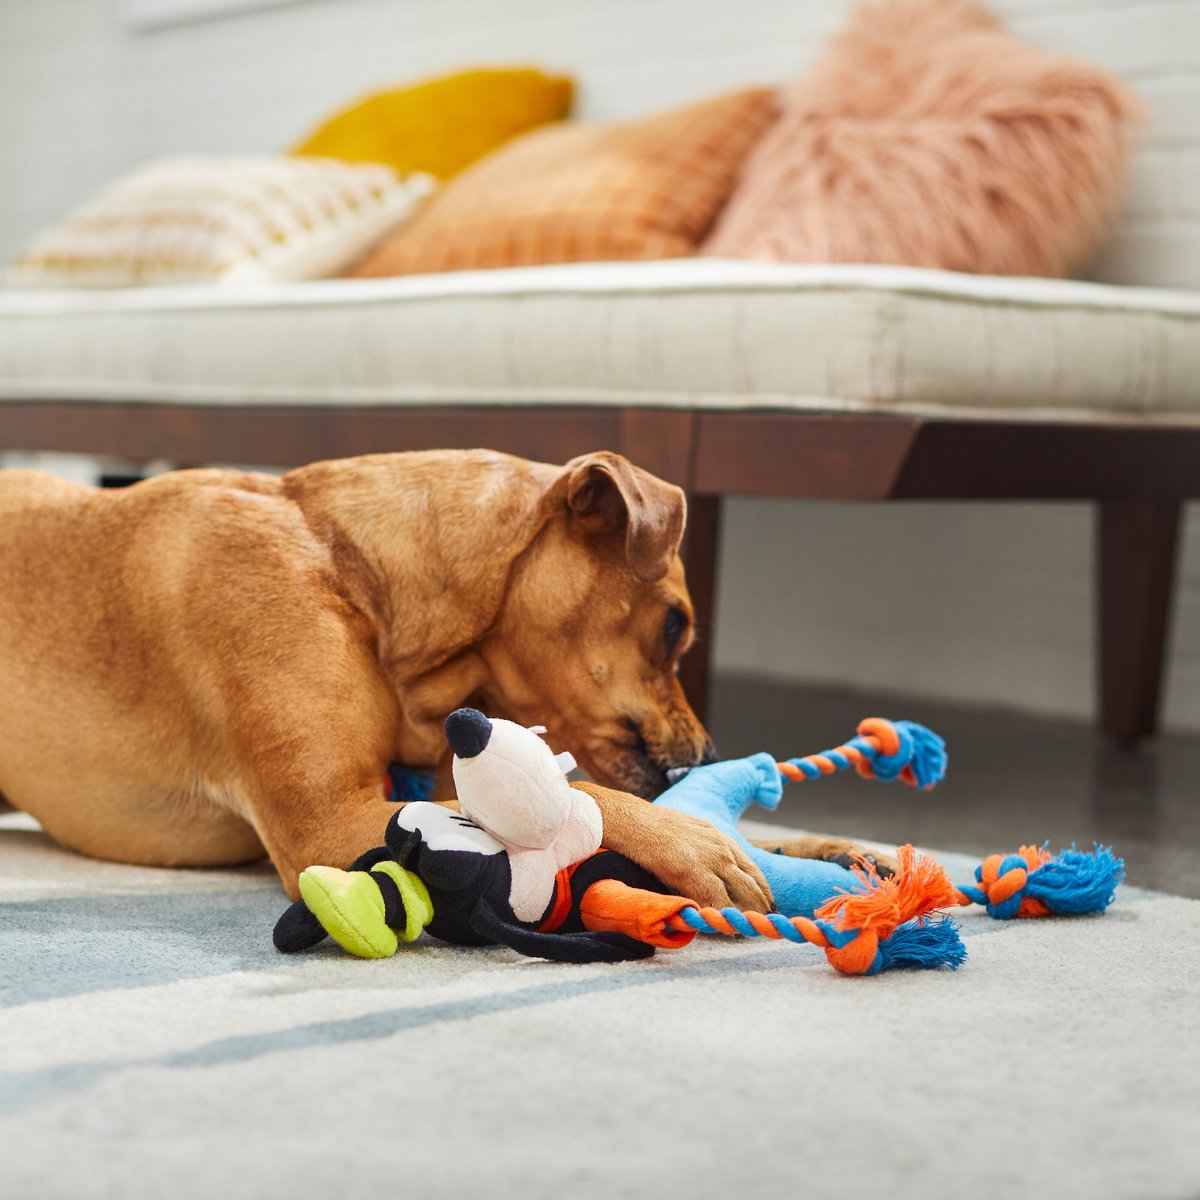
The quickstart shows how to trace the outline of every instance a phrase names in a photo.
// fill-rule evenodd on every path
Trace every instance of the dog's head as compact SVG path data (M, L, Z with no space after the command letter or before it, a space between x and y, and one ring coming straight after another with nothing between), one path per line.
M669 768L695 765L712 753L707 734L686 700L676 673L679 660L694 640L694 615L678 553L685 523L684 492L639 469L617 454L601 452L574 459L554 478L541 500L543 520L530 544L514 562L500 614L479 647L488 667L489 681L481 698L487 707L524 724L545 723L553 744L569 748L588 772L600 782L649 797L663 790Z

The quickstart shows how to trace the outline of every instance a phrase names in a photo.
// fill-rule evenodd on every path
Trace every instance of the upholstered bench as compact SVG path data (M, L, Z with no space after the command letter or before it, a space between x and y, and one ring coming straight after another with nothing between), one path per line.
M215 461L278 465L371 451L480 445L556 461L599 447L614 448L686 488L692 501L687 553L700 618L711 619L721 498L733 494L835 499L1075 499L1098 504L1102 726L1119 741L1133 742L1154 730L1181 502L1200 495L1200 295L1059 281L987 278L902 268L784 265L687 258L655 263L601 264L236 289L147 290L94 293L0 293L0 449L81 451L192 464ZM707 664L698 654L687 664L688 684L701 705Z

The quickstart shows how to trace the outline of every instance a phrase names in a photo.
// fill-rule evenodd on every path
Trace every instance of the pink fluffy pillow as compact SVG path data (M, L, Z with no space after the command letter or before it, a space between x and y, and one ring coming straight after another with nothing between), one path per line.
M1141 111L1137 97L1119 80L1093 66L1039 51L1014 40L984 8L970 0L894 0L861 5L810 76L784 93L784 114L749 156L737 189L700 253L708 255L785 261L894 263L990 274L1061 275L1084 262L1118 213L1126 170L1128 125Z

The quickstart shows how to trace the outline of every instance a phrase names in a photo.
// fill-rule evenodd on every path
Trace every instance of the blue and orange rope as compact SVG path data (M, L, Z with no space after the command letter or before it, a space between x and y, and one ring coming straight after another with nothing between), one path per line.
M857 736L841 746L812 755L778 762L779 771L790 781L810 780L852 768L862 776L886 782L897 779L923 790L931 790L945 775L947 758L944 741L927 727L909 721L894 721L877 717L864 719L857 727Z
M990 916L997 919L1032 918L1060 915L1079 915L1105 911L1124 876L1124 861L1114 855L1110 847L1095 845L1091 852L1080 851L1074 845L1054 856L1045 846L1026 845L1014 854L987 856L975 871L975 883L956 888L958 905L982 904Z
M812 944L824 950L830 964L844 974L872 975L890 967L958 967L967 957L955 922L932 914L956 903L957 892L940 864L917 855L911 845L899 848L897 872L886 880L861 866L854 869L864 890L857 892L840 891L817 909L813 919L734 909L688 906L667 921L668 928L679 931L788 940Z

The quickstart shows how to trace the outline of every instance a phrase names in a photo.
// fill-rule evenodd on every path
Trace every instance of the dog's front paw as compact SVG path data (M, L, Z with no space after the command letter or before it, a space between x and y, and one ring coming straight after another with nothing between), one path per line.
M874 872L884 879L891 877L895 874L896 867L895 860L883 855L876 855L861 849L855 852L842 852L827 860L840 866L850 869L857 865Z
M798 837L782 839L754 839L753 844L761 849L791 857L820 860L830 862L848 869L858 865L874 870L882 879L893 875L897 868L897 862L892 856L876 852L870 852L860 845L847 839L806 835Z
M770 887L760 869L738 843L704 819L649 803L634 796L590 783L578 783L572 785L594 797L603 816L604 846L621 853L651 873L674 893L704 906L750 909L762 912L772 911L773 903Z
M704 820L669 809L654 809L660 816L659 837L646 850L641 863L675 893L694 900L699 906L730 907L769 913L773 908L772 893L763 873L738 843Z
M870 852L855 842L844 839L822 839L822 847L818 857L848 869L858 866L868 870L872 870L882 878L888 878L895 874L897 867L896 859L883 853Z

